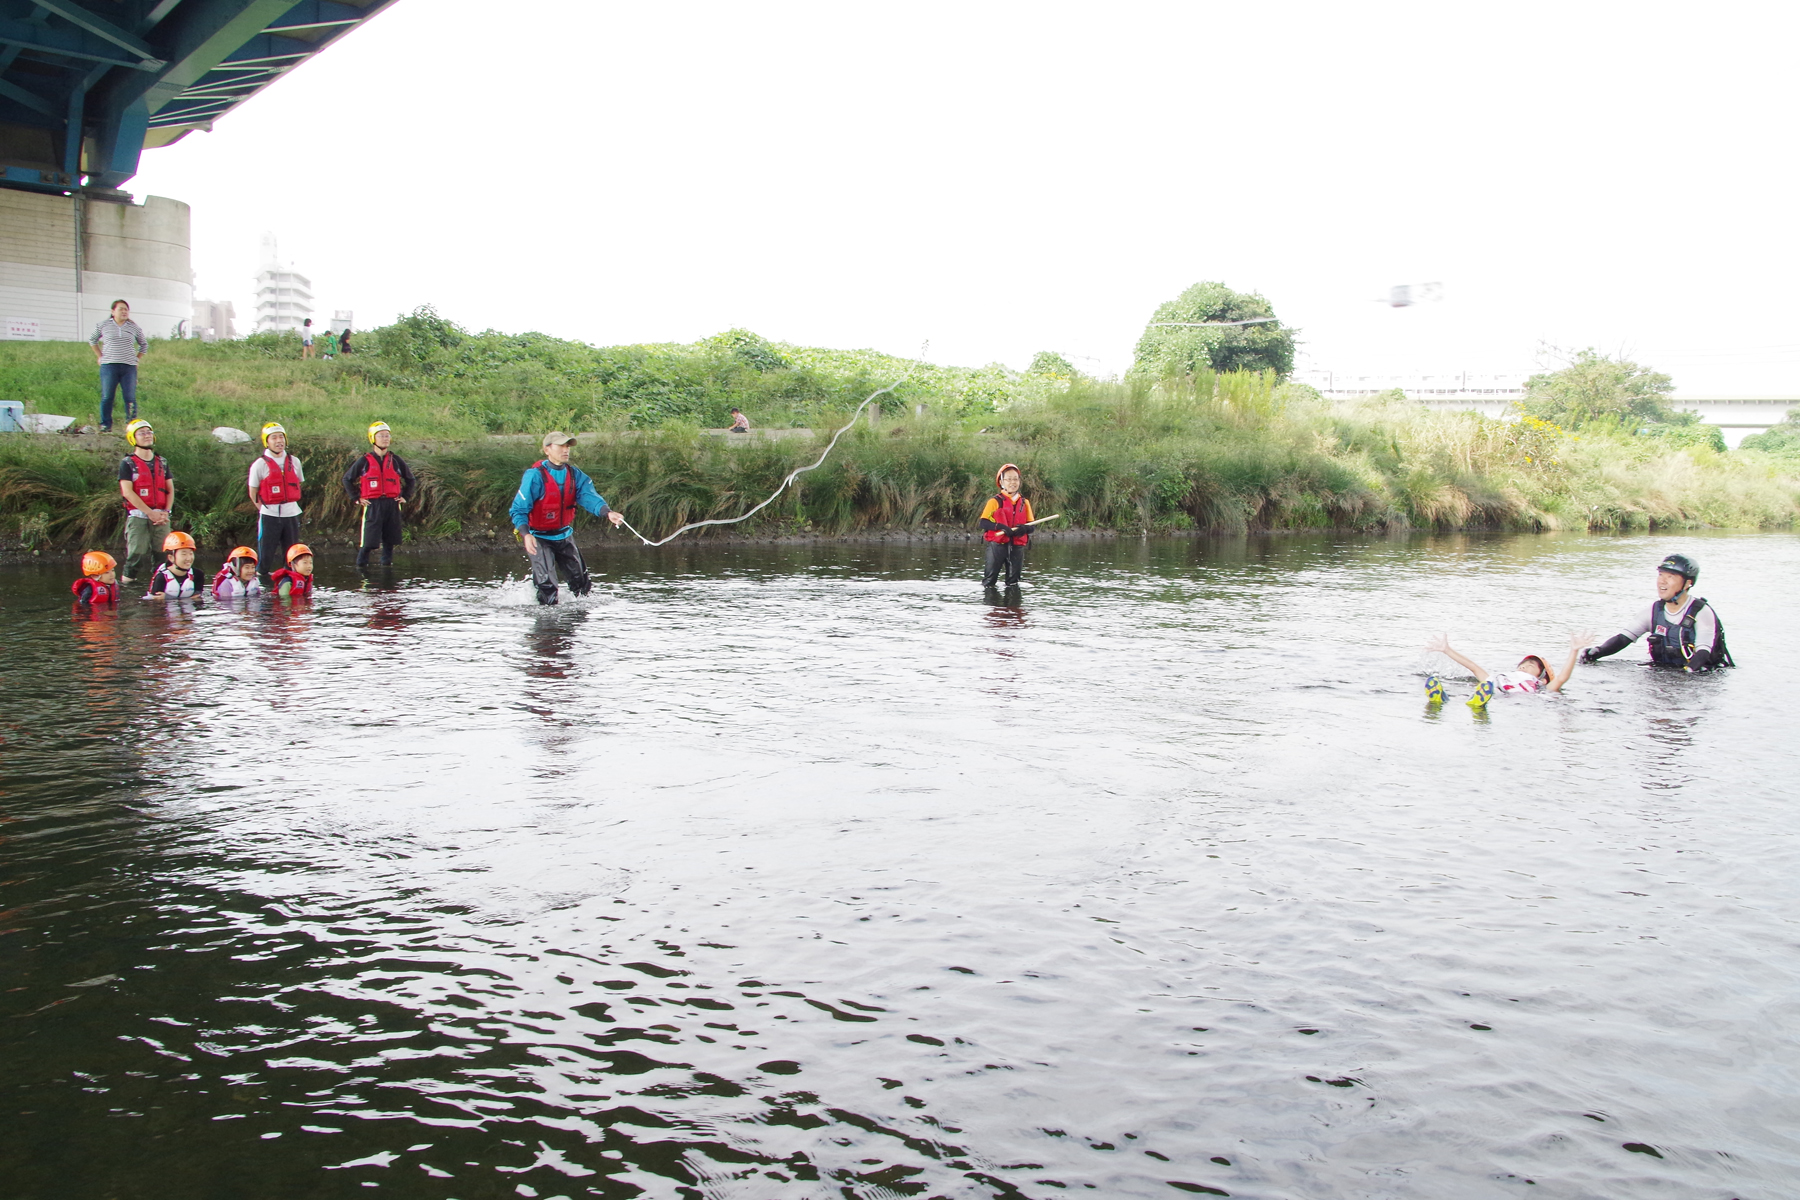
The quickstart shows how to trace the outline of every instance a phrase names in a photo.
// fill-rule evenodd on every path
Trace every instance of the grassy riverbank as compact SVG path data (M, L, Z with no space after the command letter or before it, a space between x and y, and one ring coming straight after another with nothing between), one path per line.
M1609 431L1576 435L1545 422L1427 411L1400 398L1337 406L1266 374L1239 373L1161 382L1101 383L1044 372L961 372L945 368L908 383L905 398L846 437L829 461L756 519L723 535L840 534L972 525L1000 461L1020 462L1038 511L1064 513L1067 528L1122 531L1441 528L1640 530L1661 527L1789 528L1800 513L1800 455L1752 450L1732 452ZM588 376L598 398L584 413L570 406L566 376L548 401L509 395L491 373L443 383L372 335L370 355L355 366L297 361L244 342L217 347L158 342L145 366L144 403L178 479L177 523L215 546L246 538L255 521L241 485L252 448L220 445L205 432L217 424L255 430L264 419L282 419L308 468L310 536L349 535L356 514L336 483L372 418L390 420L422 486L409 515L409 537L475 542L508 538L505 510L536 441L492 437L487 426L586 429L576 460L636 526L653 537L691 519L737 515L767 495L791 468L816 456L824 436L742 444L703 434L695 417L647 418L645 378L691 377L682 402L705 416L735 401L765 425L802 422L827 432L869 391L905 371L901 361L816 350L803 368L796 347L773 347L787 365L763 371L716 347L626 348L647 364L633 390ZM0 546L98 545L117 537L119 440L0 435ZM78 412L92 401L92 357L83 346L0 342L0 396L28 399L36 411ZM787 407L775 422L759 404L779 408L767 390L731 390L747 370L764 382L786 372ZM474 415L508 403L505 420L486 422Z

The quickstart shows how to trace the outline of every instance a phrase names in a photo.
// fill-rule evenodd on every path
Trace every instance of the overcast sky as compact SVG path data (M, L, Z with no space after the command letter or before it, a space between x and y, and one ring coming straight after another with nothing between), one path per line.
M1264 294L1303 338L1302 366L1348 372L1528 371L1546 361L1539 345L1623 352L1672 374L1684 395L1800 395L1792 67L1800 20L1794 5L1193 3L624 4L603 0L531 0L501 9L471 0L404 0L218 123L145 157L131 190L190 202L199 295L236 300L246 316L263 230L314 280L321 312L350 307L365 328L425 302L469 328L532 329L600 344L692 340L738 325L780 341L914 353L926 339L935 362L1022 365L1050 348L1101 374L1122 370L1153 307L1200 279ZM1375 301L1395 284L1442 281L1442 303L1397 309Z

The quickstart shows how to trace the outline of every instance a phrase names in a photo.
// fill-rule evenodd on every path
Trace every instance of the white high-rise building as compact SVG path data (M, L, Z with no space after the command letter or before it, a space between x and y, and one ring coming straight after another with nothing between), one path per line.
M255 332L299 331L304 320L313 314L313 298L310 278L295 271L292 264L282 265L279 260L275 234L265 233L262 239L263 265L257 276Z

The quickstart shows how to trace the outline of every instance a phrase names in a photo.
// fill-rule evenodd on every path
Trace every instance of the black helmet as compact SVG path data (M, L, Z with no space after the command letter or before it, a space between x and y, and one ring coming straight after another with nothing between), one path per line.
M1691 557L1676 552L1665 557L1657 568L1659 572L1666 572L1682 575L1690 584L1698 580L1698 565Z

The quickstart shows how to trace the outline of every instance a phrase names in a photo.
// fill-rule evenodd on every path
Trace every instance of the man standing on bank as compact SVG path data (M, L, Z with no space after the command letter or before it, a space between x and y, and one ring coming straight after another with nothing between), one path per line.
M558 604L557 572L559 565L573 595L584 596L591 590L591 580L573 537L572 522L578 507L598 517L604 516L616 527L625 521L597 492L590 478L568 462L576 438L556 430L545 435L542 445L545 457L525 471L509 512L528 556L539 605Z
M90 339L100 371L101 406L100 432L111 431L115 393L122 393L127 420L137 417L137 378L138 366L147 348L147 339L140 327L130 318L130 306L124 299L117 299L111 305L111 317L99 323Z
M360 570L367 567L371 551L378 545L382 547L381 566L392 566L394 549L402 539L401 505L413 497L416 487L415 477L406 462L390 450L392 436L390 427L382 420L368 426L368 439L374 450L352 461L343 478L343 484L348 494L362 509L361 535L356 565Z
M154 452L154 432L148 420L134 419L126 426L126 439L133 447L132 453L122 460L118 471L119 487L126 510L125 529L126 551L122 584L128 585L141 578L147 578L154 565L154 553L170 530L170 513L173 504L174 484L165 460Z
M1726 644L1722 623L1704 598L1693 596L1690 591L1698 576L1698 565L1692 557L1678 553L1669 555L1658 565L1656 583L1658 600L1649 607L1648 613L1629 622L1618 634L1582 652L1582 660L1589 663L1616 653L1647 634L1651 663L1696 672L1734 664Z
M284 426L270 421L261 430L264 452L250 466L247 482L248 493L259 512L257 543L259 563L265 573L286 564L288 548L299 542L303 475L300 460L287 453L287 437Z

